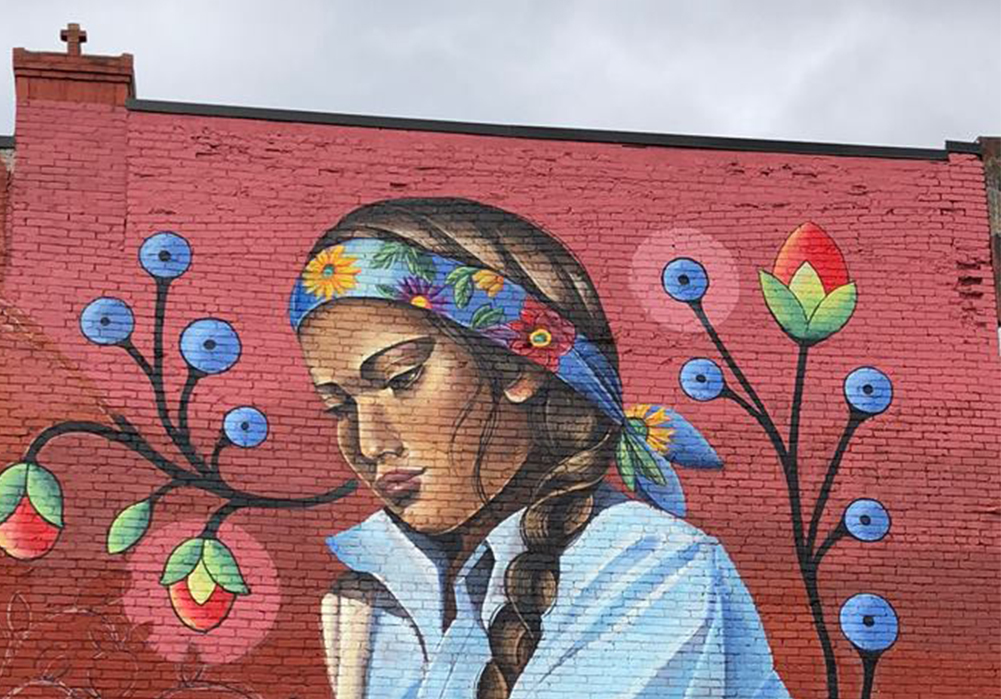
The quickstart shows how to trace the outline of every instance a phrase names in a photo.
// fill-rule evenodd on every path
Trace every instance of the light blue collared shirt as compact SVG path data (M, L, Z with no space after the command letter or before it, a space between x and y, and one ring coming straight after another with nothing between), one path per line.
M682 520L604 487L598 493L596 513L579 537L562 553L557 598L542 620L542 638L511 693L510 699L695 699L788 699L789 695L773 669L772 656L752 600L720 543ZM498 525L465 563L455 582L456 618L444 633L443 575L447 561L431 539L401 529L382 511L328 540L331 549L348 568L374 576L396 600L404 615L377 609L372 623L371 656L366 679L366 697L373 699L474 699L480 674L491 657L487 633L491 619L505 603L504 574L509 563L524 550L518 512Z

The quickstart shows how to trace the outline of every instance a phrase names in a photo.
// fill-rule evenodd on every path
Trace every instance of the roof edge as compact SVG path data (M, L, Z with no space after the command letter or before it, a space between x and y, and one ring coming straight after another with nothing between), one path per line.
M0 135L0 148L5 149L11 149L15 148L15 140L13 136L8 136Z
M406 130L468 135L617 144L627 146L644 146L857 157L933 160L947 160L950 153L966 153L980 155L980 144L975 142L946 141L943 149L818 142L759 139L560 127L549 127L495 124L400 117L388 117L251 107L137 99L127 99L126 106L129 110L139 112L261 120L396 130Z

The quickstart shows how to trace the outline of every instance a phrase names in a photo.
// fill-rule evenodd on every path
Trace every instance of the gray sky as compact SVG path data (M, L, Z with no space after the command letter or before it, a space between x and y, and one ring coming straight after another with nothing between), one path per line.
M63 51L58 30L71 20L81 23L90 36L85 53L134 53L140 98L395 116L747 137L940 147L945 139L964 140L1001 132L1001 0L535 0L436 1L250 0L0 0L0 42L9 62L11 47ZM0 80L0 134L14 133L13 78L9 66Z

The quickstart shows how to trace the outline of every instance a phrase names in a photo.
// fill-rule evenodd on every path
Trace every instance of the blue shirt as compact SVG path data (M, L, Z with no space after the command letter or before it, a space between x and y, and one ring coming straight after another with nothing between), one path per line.
M789 695L773 669L772 656L753 602L720 543L686 522L606 487L598 491L596 513L580 535L562 554L556 601L542 618L542 637L511 693L510 699L609 699L658 698L787 699ZM508 565L524 548L519 529L521 511L498 525L465 563L455 581L456 617L443 633L443 576L447 561L431 539L401 529L382 511L360 524L328 539L331 550L348 568L374 576L398 603L398 610L376 609L371 626L370 660L366 677L366 696L375 699L474 699L479 677L491 656L487 634L491 619L505 603L504 574Z

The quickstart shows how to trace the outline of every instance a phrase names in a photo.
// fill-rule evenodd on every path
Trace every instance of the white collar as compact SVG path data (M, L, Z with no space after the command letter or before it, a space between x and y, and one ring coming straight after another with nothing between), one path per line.
M383 509L355 526L327 538L327 544L340 561L355 571L370 574L386 587L415 623L428 652L436 649L442 638L442 621L444 614L442 587L448 560L434 540L420 533L402 530ZM489 548L494 561L480 611L481 621L487 629L493 616L505 603L504 575L511 561L526 549L519 529L524 508L508 517L494 528L472 554L456 578L456 586L465 583L465 578Z

